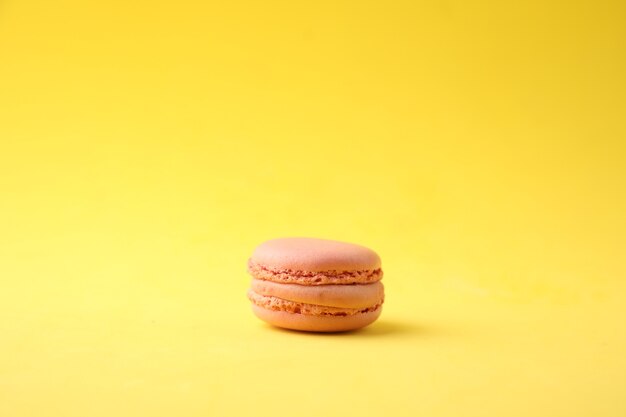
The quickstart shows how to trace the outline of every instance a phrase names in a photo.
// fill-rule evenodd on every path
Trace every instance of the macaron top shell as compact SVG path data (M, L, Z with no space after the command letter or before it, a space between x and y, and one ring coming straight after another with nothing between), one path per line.
M270 269L279 270L309 271L313 272L324 271L360 271L381 269L381 259L374 251L359 245L331 240L308 238L280 238L267 241L258 246L253 253L250 260L254 264L258 264Z

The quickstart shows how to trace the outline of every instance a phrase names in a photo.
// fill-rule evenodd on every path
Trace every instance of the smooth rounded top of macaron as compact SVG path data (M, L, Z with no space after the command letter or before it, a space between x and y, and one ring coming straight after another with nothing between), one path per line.
M381 258L371 249L355 244L331 240L299 237L295 238L280 238L267 241L259 245L254 251L251 257L251 261L269 268L305 271L351 271L374 270L381 268Z

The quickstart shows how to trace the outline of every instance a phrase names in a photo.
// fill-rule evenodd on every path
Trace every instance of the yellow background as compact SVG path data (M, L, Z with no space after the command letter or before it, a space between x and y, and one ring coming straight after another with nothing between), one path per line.
M1 417L246 416L620 416L626 415L625 257L626 211L626 5L620 1L529 2L197 1L4 1L0 2L0 413ZM269 328L252 316L246 297L246 260L255 245L269 238L294 235L324 237L361 243L381 253L388 297L380 322L356 334L318 335L292 333Z

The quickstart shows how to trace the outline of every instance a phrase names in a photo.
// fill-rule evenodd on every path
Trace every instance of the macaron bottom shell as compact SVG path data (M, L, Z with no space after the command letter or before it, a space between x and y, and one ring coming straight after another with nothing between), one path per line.
M311 315L266 309L255 304L252 304L252 309L255 315L260 319L274 326L294 330L313 332L339 332L360 329L374 322L380 315L382 311L382 305L372 311L343 316L333 316Z

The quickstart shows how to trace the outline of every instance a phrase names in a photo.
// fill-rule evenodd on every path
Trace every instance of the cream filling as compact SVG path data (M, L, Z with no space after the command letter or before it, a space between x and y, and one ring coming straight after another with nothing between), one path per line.
M363 308L348 308L332 307L287 300L278 297L261 295L250 289L247 295L251 302L260 307L275 311L281 311L298 314L321 316L348 316L375 311L382 305L382 302Z
M296 302L340 308L359 309L382 303L384 299L384 287L381 281L369 284L335 285L315 285L283 284L257 279L253 279L251 283L251 289L257 294L265 296L275 297Z

